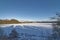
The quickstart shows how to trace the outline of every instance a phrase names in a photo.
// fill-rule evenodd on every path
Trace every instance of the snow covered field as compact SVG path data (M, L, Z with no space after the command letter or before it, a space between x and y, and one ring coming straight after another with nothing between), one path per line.
M48 40L48 38L52 33L52 28L51 23L28 23L24 24L1 24L0 27L3 27L4 31L4 34L8 35L8 37L11 32L11 30L16 29L16 30L19 34L19 38L20 36L19 40L23 40L21 39L27 40ZM24 38L25 38L26 39L24 39Z

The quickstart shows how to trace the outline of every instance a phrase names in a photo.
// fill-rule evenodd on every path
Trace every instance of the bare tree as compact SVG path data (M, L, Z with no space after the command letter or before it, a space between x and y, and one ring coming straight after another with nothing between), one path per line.
M52 19L56 21L53 23L52 24L53 28L53 32L52 37L53 35L53 40L60 40L60 14L57 13L56 16L51 18Z

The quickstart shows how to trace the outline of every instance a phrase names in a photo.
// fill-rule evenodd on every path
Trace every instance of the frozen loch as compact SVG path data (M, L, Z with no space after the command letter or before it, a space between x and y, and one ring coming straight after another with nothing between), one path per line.
M48 40L48 38L50 37L51 34L52 34L52 26L51 26L51 23L48 24L48 23L26 23L26 24L1 24L0 27L2 27L3 30L4 30L4 33L3 34L7 35L8 38L8 40ZM12 31L15 30L15 31ZM15 33L15 36L14 36ZM17 33L16 33L17 32ZM18 35L17 34L18 34ZM16 35L17 35L17 36ZM16 36L16 37L15 36ZM11 37L11 38L10 37ZM15 37L15 38L14 37Z

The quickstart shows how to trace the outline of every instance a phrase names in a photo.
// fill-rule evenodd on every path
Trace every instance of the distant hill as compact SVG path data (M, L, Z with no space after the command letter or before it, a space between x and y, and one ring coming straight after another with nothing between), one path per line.
M13 24L24 23L56 23L58 21L19 21L15 19L7 20L9 19L1 20L0 18L0 24Z
M10 19L12 20L5 19L7 20L0 20L0 24L10 24L21 23L19 21L15 19Z
M19 21L15 19L10 19L12 20L6 19L4 20L0 19L0 24L13 24L24 23L36 23L32 21Z

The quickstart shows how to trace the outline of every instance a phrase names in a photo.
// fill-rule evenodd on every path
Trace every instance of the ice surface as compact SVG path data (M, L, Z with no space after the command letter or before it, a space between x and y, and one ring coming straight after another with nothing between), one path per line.
M52 29L51 24L4 24L3 26L3 23L0 27L3 27L4 31L4 34L8 35L9 37L9 35L13 29L14 27L19 34L19 37L21 37L21 40L24 39L24 35L26 40L28 40L26 39L35 40L45 40L43 39L47 40L48 39L48 35L49 37L52 33ZM44 27L44 25L45 25L45 26ZM46 28L46 26L47 26L47 27Z

